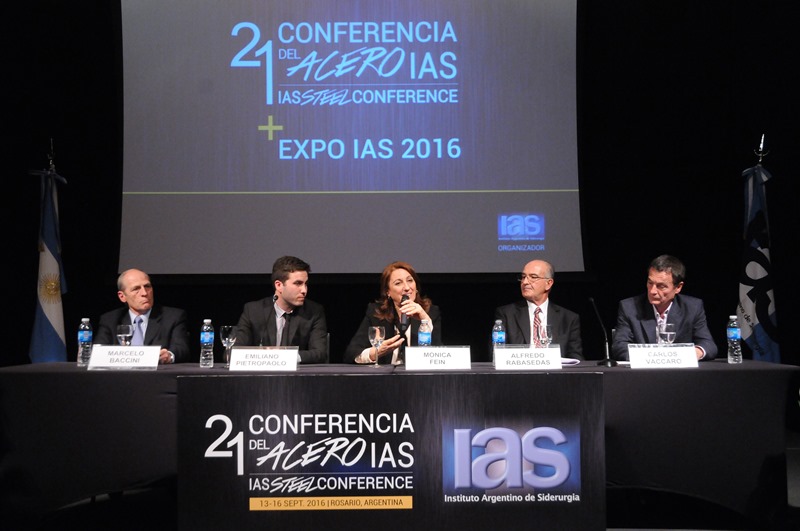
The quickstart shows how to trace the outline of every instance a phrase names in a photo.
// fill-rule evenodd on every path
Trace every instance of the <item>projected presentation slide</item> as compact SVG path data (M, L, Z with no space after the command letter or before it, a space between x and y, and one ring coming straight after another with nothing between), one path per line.
M376 273L393 260L406 260L425 273L517 272L528 259L544 258L561 271L583 271L577 161L575 0L527 0L291 1L250 0L169 2L122 0L124 103L123 205L119 268L134 267L165 274L244 274L268 272L276 257L291 253L309 262L316 273Z

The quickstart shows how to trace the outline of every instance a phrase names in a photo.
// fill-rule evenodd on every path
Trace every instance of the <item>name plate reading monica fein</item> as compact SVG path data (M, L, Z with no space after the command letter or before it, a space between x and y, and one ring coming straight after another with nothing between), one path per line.
M421 370L469 370L471 366L470 346L409 346L405 348L405 368L410 371Z

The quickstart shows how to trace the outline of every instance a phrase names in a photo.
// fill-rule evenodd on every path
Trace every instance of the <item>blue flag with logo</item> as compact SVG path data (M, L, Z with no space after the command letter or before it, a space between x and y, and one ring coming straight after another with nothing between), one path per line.
M777 322L772 280L772 271L770 259L770 239L765 188L765 183L772 177L760 163L744 171L742 175L745 179L745 209L743 254L740 275L739 302L737 312L742 338L752 352L754 360L766 361L780 363L780 353L777 338Z
M67 355L65 339L62 295L67 292L61 256L59 225L57 201L57 181L66 182L63 178L52 171L30 172L41 176L41 200L39 245L39 272L37 286L38 298L30 347L29 356L33 363L60 361L66 361Z

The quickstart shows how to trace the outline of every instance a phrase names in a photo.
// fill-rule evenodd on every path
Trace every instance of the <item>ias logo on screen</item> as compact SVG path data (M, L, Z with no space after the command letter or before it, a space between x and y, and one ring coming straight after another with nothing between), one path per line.
M498 233L498 240L513 240L517 241L532 240L545 240L545 218L543 214L527 213L510 213L508 214L499 214L497 227Z

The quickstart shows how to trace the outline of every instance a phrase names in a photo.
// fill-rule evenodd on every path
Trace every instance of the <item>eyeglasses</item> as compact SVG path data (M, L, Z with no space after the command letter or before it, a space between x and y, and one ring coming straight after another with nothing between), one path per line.
M550 279L549 277L542 277L537 275L531 274L526 275L524 274L520 274L517 279L519 282L523 282L527 280L532 284L541 279L547 280L551 280Z

